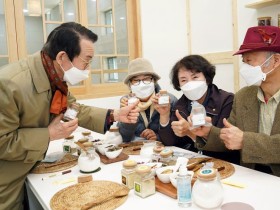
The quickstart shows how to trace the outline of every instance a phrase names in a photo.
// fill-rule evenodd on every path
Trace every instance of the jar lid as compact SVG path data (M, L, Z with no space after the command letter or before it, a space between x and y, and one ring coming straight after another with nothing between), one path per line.
M79 108L80 106L80 104L76 102L74 102L70 105L74 108Z
M119 130L119 128L117 127L113 127L115 128L110 128L109 131L112 132L118 132Z
M123 167L129 169L130 168L134 168L137 164L138 163L134 160L127 160L123 162Z
M82 135L87 136L88 136L92 133L89 131L84 131L83 130Z
M70 140L74 139L74 135L71 135L67 137L64 139Z
M167 90L160 90L160 92L159 90L160 94L167 94Z
M210 181L216 178L217 174L217 170L212 168L207 168L209 169L200 169L197 174L197 177L202 180L209 181Z
M82 138L78 140L78 142L83 143L88 142L90 140L87 138Z
M84 142L83 145L85 147L93 147L93 142Z
M163 150L164 150L165 147L163 146L155 146L153 149L153 150L155 153L159 153Z
M169 149L165 149L161 151L160 154L162 157L166 158L172 155L173 154L173 150Z
M151 171L151 167L146 165L140 165L136 168L136 172L139 174L143 174L152 172Z

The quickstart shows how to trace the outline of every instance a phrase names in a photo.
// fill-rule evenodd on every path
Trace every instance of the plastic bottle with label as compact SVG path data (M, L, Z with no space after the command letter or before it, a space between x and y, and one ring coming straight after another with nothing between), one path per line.
M179 173L177 177L177 187L178 205L181 207L190 207L191 205L191 177L188 173L188 171L185 165L181 165L181 166L179 169Z

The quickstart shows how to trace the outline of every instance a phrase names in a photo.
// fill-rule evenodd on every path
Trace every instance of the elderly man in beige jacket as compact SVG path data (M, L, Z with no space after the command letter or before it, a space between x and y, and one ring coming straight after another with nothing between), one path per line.
M248 87L243 88L236 93L231 113L228 120L223 119L224 128L220 129L215 127L202 127L192 130L195 134L202 137L197 139L197 143L206 150L221 151L226 149L233 150L240 150L242 159L242 164L253 169L280 176L280 104L279 106L280 97L280 28L272 26L258 26L249 28L246 34L244 41L236 55L241 53L244 65L240 68L240 73L247 83Z
M36 162L42 160L48 148L49 142L55 140L69 136L78 126L78 125L103 134L114 120L130 123L135 123L139 115L139 110L137 107L137 102L133 105L116 110L110 110L86 106L81 105L77 118L70 121L62 123L61 120L67 106L76 100L68 90L66 82L73 85L78 83L87 78L89 73L87 69L93 57L94 48L93 44L97 39L97 35L79 24L75 23L64 23L51 32L41 52L31 56L16 63L9 64L0 70L0 173L0 210L16 210L23 209L23 194L25 178Z

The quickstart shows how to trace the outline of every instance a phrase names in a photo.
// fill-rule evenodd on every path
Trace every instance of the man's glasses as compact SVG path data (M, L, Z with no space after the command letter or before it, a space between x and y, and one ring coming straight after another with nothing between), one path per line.
M147 77L141 80L139 79L133 79L131 80L131 84L135 86L139 85L141 81L145 84L149 84L153 81L153 77Z
M85 64L85 65L83 69L88 69L88 68L92 62L92 59L88 61L87 61L81 57L79 56L78 55L79 59L81 59Z

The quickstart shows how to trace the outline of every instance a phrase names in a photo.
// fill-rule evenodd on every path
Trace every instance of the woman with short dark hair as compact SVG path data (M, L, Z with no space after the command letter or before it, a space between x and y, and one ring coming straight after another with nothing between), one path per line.
M153 101L157 110L160 114L160 125L159 135L161 140L165 145L169 146L173 145L193 151L197 152L195 142L197 137L190 132L190 126L187 120L192 108L192 101L196 101L205 107L207 116L212 118L212 124L218 127L223 127L223 118L228 118L232 107L234 95L233 94L220 89L215 85L213 83L213 79L215 75L215 66L209 63L206 59L199 55L190 55L183 58L176 63L172 69L170 75L173 86L178 91L182 90L183 94L181 98L177 102L173 110L169 111L158 109L157 102L157 97L154 97ZM202 151L204 154L236 163L239 163L239 153L238 151L226 153Z

